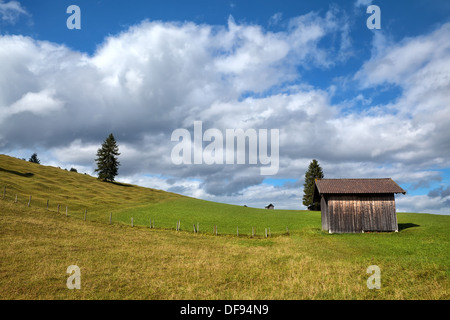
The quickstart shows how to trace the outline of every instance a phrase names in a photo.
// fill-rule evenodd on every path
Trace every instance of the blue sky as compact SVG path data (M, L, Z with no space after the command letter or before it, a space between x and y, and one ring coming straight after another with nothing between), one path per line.
M327 178L350 178L391 177L407 190L407 195L397 196L397 210L450 214L450 97L450 37L450 2L444 0L422 1L236 1L74 1L22 1L0 0L0 153L26 158L36 151L43 164L74 168L93 175L96 149L111 131L116 135L122 155L118 180L171 191L209 200L259 207L274 203L277 208L302 209L301 199L304 173L311 159L318 159ZM171 159L171 133L179 127L193 132L193 121L203 121L205 129L276 129L280 131L280 162L277 174L263 177L255 165L175 165ZM381 8L381 30L370 30L366 27L367 7L373 3ZM66 27L67 7L75 4L81 8L81 30L70 30Z

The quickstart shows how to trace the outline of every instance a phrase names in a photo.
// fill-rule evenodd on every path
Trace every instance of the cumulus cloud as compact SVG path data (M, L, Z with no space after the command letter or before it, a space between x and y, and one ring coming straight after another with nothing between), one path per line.
M6 147L24 147L41 144L45 147L55 147L66 146L78 138L87 143L98 140L112 130L125 143L139 145L149 136L160 134L166 135L175 128L186 125L185 120L215 105L238 101L247 92L262 93L271 88L293 80L299 77L296 66L314 61L319 65L327 65L327 48L318 47L319 40L331 29L333 16L309 15L305 18L292 21L288 31L273 33L263 30L260 26L236 24L231 17L226 27L180 23L144 22L104 41L92 57L82 53L72 51L64 46L20 36L1 36L0 41L0 60L6 62L1 65L0 107L2 111L2 144ZM51 103L30 105L32 99L41 98L40 102L45 102L44 97ZM36 129L31 132L22 128L32 126ZM24 126L10 125L21 122Z
M93 166L96 150L111 131L118 141L121 154L120 180L216 201L261 206L271 202L278 207L301 208L301 187L290 185L277 187L266 184L256 165L174 165L170 157L172 148L171 133L178 128L187 129L192 135L194 121L202 121L205 129L280 129L280 167L276 178L302 178L310 160L315 157L323 166L327 177L390 177L399 182L411 185L428 181L439 181L440 172L429 167L445 168L450 165L449 101L450 81L449 24L443 25L433 32L393 44L381 36L374 36L372 56L353 77L363 90L385 85L399 86L402 90L400 98L388 104L374 106L359 93L353 100L364 100L366 108L344 113L341 106L332 104L333 88L316 88L302 81L302 71L314 68L325 70L348 58L352 48L347 21L336 7L323 14L311 13L291 19L284 30L277 32L268 31L257 25L236 23L231 16L226 26L215 26L190 23L145 21L105 40L91 56L54 43L34 40L28 37L4 35L0 37L0 145L3 152L15 149L40 147L50 151L60 163L78 164L84 168ZM321 41L327 37L338 40L325 47ZM427 205L433 194L418 200ZM400 203L406 208L413 203L402 199Z
M449 46L449 42L445 41L450 29L450 22L443 25L432 33L412 38L407 38L397 43L393 43L381 32L376 34L374 38L374 54L370 60L365 63L360 71L354 77L360 81L362 86L365 87L389 83L400 85L414 85L412 81L416 79L418 74L426 73L429 68L433 70L434 65L444 66L445 62L448 57ZM442 80L442 76L435 79Z
M429 213L434 214L449 214L450 204L450 197L448 196L445 198L436 199L427 195L415 195L413 196L402 196L396 197L396 207L397 211L407 212Z
M450 31L450 25L448 22L429 34L406 39L397 44L384 43L381 47L377 49L377 54L368 61L355 76L363 88L376 87L386 84L398 86L403 90L400 99L386 106L386 109L395 114L395 118L402 119L406 123L398 127L407 132L407 140L398 141L409 146L394 156L400 161L404 161L429 164L430 161L435 161L447 167L450 163L446 160L450 158L450 132L446 129L450 124L450 105L448 95L450 88L450 43L447 36Z

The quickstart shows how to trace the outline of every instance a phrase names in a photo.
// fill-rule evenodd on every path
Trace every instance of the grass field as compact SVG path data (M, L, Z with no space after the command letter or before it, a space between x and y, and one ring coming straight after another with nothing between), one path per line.
M156 190L127 185L104 183L90 176L35 164L0 155L0 299L449 299L450 278L449 261L449 216L411 213L398 213L399 233L328 234L321 231L320 212L255 209L208 202ZM78 265L81 271L81 290L69 290L66 286L67 277L66 270L69 265ZM381 289L368 289L366 283L369 276L366 271L371 264L381 268ZM272 238L264 238L264 228L271 228ZM212 234L212 226L218 225L219 237ZM200 225L200 233L194 234L192 224ZM177 220L181 220L181 231L174 231ZM154 220L156 228L149 229L149 219ZM256 228L256 237L251 237L251 227ZM113 213L113 224L109 224L109 213ZM240 237L235 236L238 225ZM3 196L4 185L6 189L5 200ZM31 207L27 206L31 194ZM87 208L87 221L83 220ZM131 216L135 226L130 226ZM49 211L45 206L49 199ZM64 213L68 206L68 218ZM59 203L61 212L56 212Z

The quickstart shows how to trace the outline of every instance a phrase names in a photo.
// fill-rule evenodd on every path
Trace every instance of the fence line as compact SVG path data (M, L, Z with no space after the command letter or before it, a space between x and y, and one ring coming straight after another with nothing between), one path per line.
M32 195L29 195L28 200L27 207L31 207L33 202L35 205L38 209L39 207L39 200L33 199ZM50 208L50 199L46 199L43 204L41 200L41 203L46 211L52 211ZM19 200L19 196L17 193L9 198L16 204L21 203ZM272 236L270 227L266 228L265 227L264 238L268 238ZM193 233L200 233L199 222L193 224ZM150 217L149 224L149 229L155 229L155 220ZM218 225L214 223L213 228L213 235L218 236L219 234L218 229ZM245 236L245 233L240 232L239 227L240 226L236 226L236 237ZM8 200L7 197L6 186L4 186L2 196L2 200ZM177 220L175 230L180 232L181 228L181 220ZM251 238L258 237L256 233L255 227L251 227ZM87 208L83 208L84 212L83 220L88 221ZM110 211L109 218L109 224L112 225L113 224L112 213ZM61 205L62 204L58 203L56 208L56 213L59 214ZM286 225L286 233L279 233L279 235L289 235L289 230ZM65 213L66 217L69 217L68 212L68 204L65 207ZM131 217L131 227L134 227L134 217ZM168 228L161 226L160 229L171 229L170 227ZM231 235L233 234L227 233L223 233L223 235ZM202 232L207 234L209 232ZM260 238L264 236L259 236Z

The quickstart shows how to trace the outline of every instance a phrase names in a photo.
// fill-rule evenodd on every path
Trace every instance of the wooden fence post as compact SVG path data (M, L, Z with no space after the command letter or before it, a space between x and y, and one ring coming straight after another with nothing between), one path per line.
M111 211L109 218L109 223L111 226L112 222L112 213Z
M13 203L17 203L17 193L15 196L15 202Z
M47 205L46 209L48 212L49 208L49 200L47 200Z
M57 212L59 215L60 205L61 204L58 204L57 207Z
M133 217L131 217L131 227L134 227L134 224Z
M66 218L68 215L68 207L66 205Z
M29 198L28 207L30 207L31 203L32 196L30 194Z
M86 221L87 215L87 209L85 209L84 217L84 221Z
M265 228L265 237L266 239L268 235L267 232L267 228Z
M254 232L254 227L252 227L252 237L253 237L255 233Z
M239 237L239 230L237 225L237 237Z

